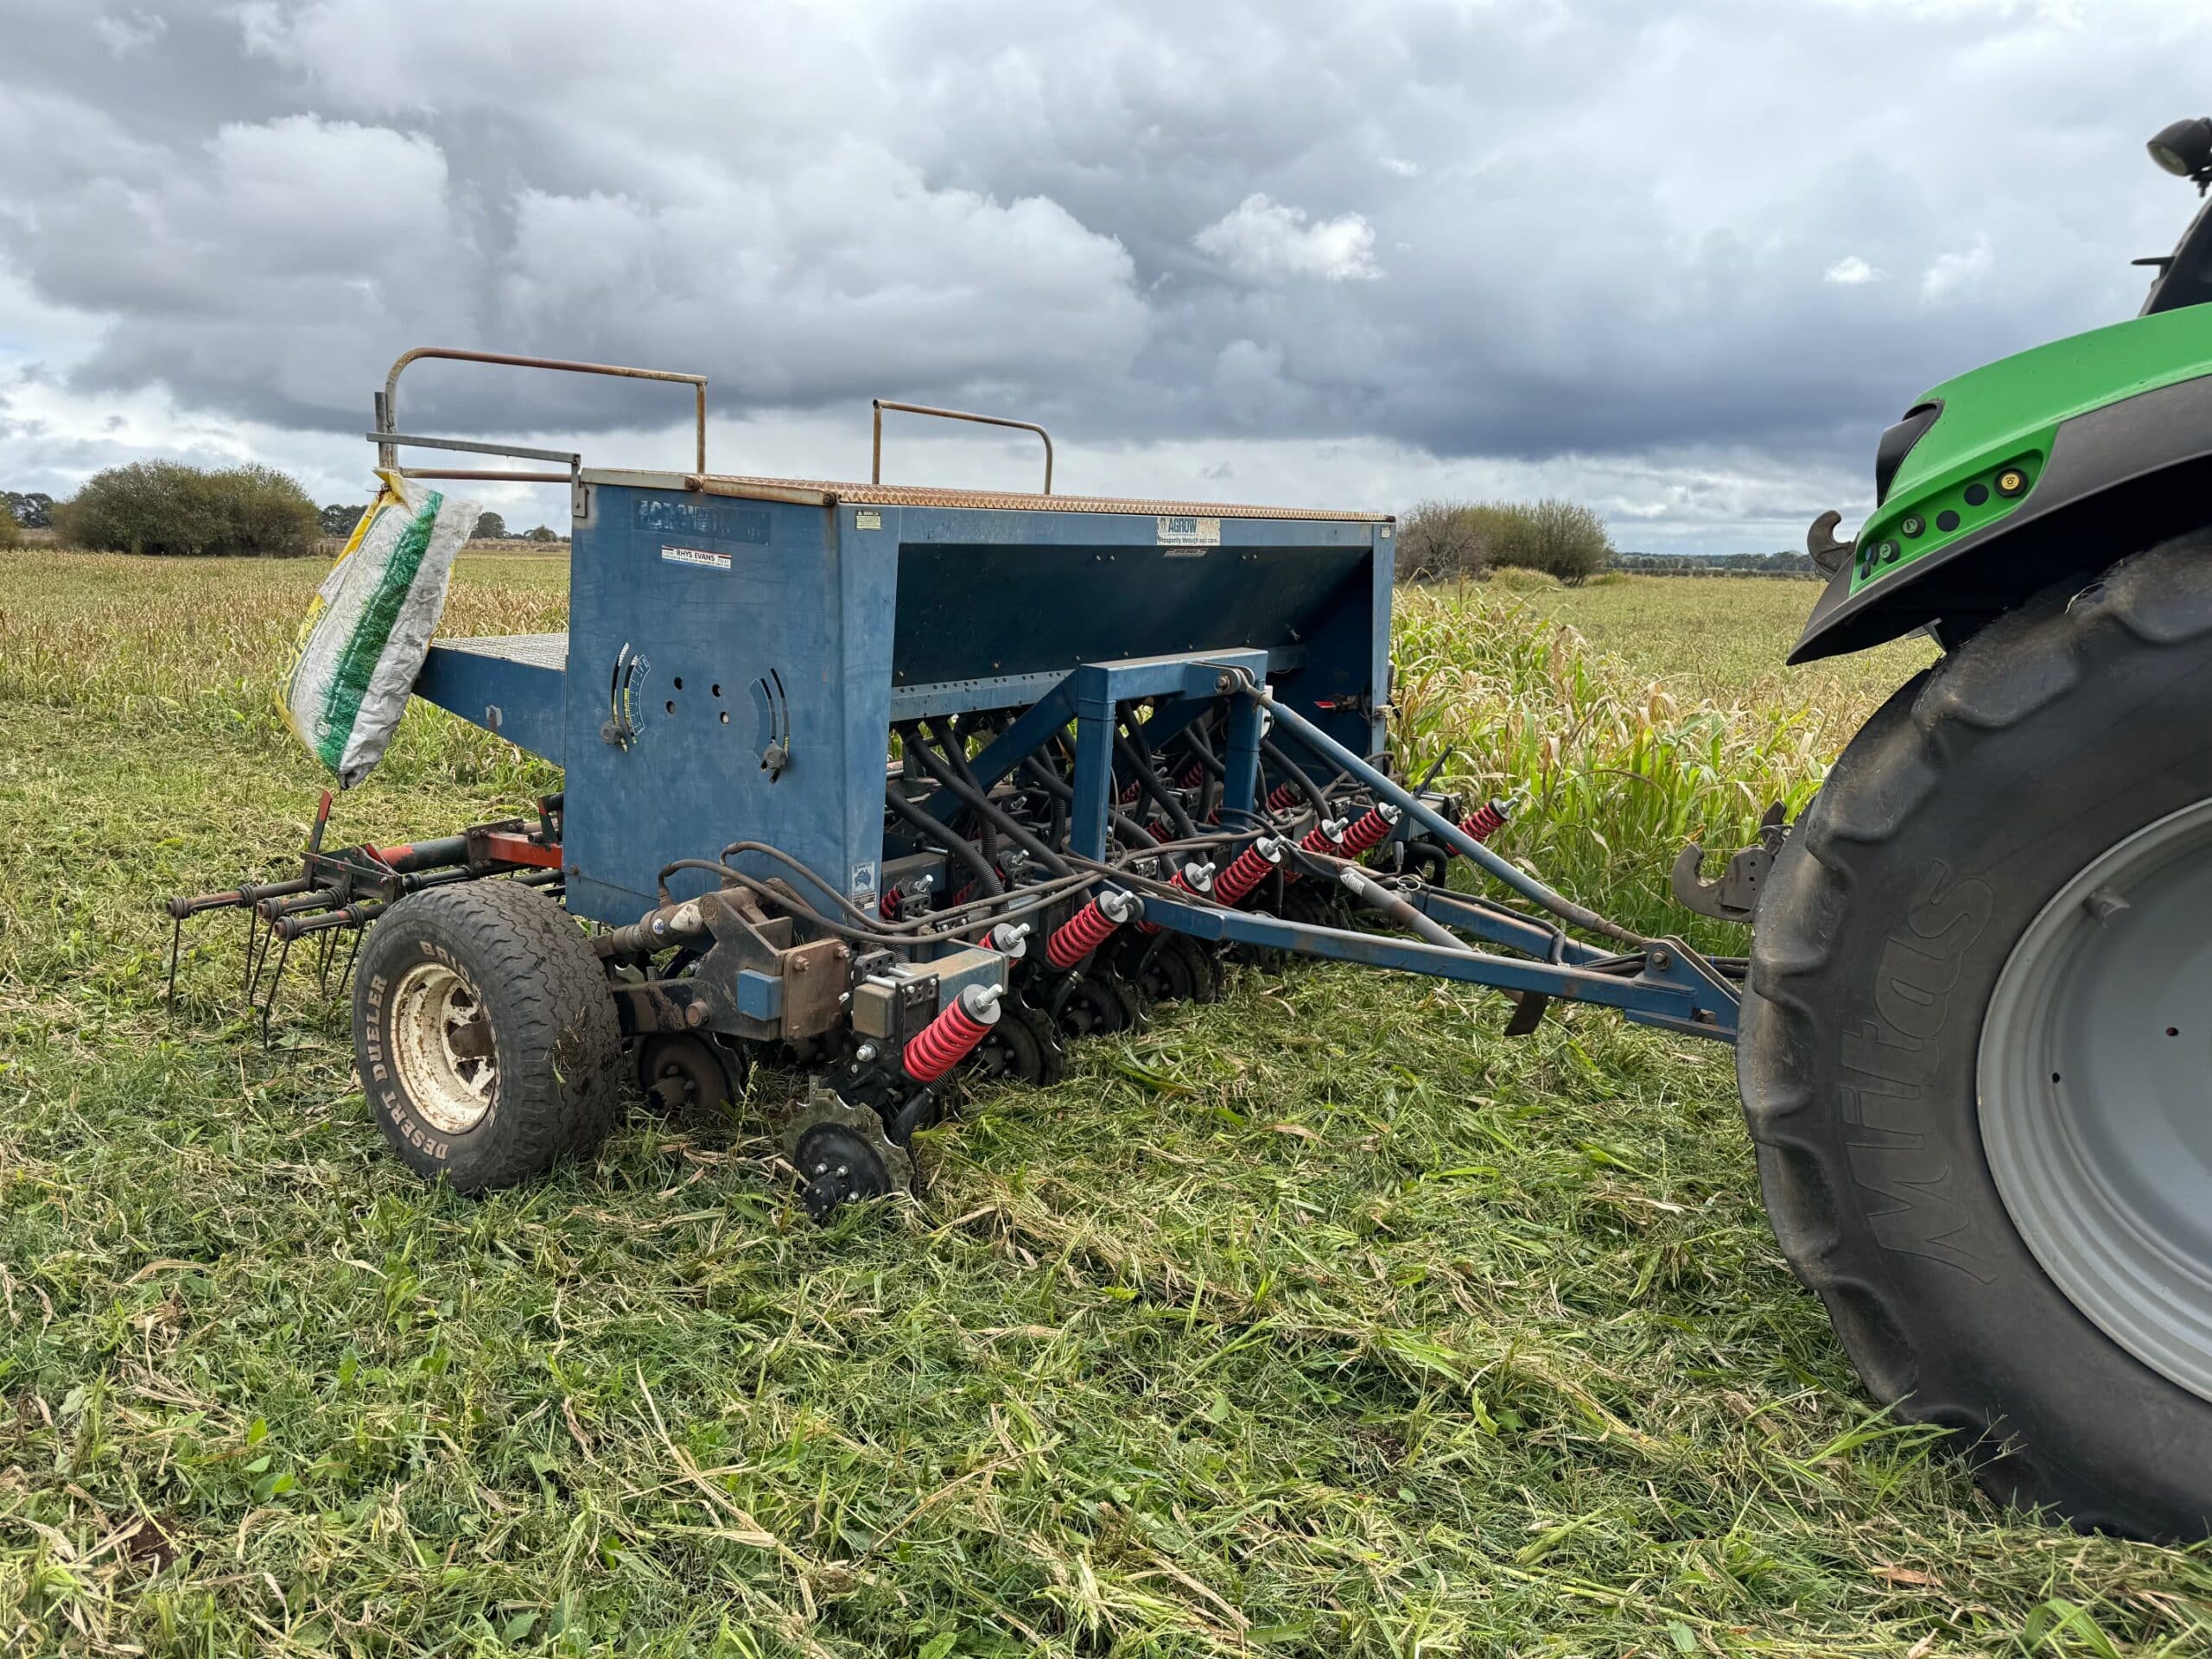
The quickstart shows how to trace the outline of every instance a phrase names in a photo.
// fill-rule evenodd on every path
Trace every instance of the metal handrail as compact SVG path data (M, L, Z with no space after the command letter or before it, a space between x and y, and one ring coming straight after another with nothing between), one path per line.
M1030 422L878 398L872 400L874 433L871 484L881 484L882 413L887 410L1035 432L1042 441L1045 448L1045 475L1042 494L1052 494L1054 450L1049 433L1040 425Z
M391 366L385 389L375 398L375 433L369 435L378 445L378 467L388 470L397 468L396 389L404 369L416 359L435 359L686 384L694 386L696 399L696 472L706 473L707 378L702 375L613 365L438 347L418 347L402 353ZM434 473L410 472L408 475L448 479L471 478L523 481L566 481L567 474L531 474L478 470L459 470ZM528 454L455 442L438 447L483 448L486 453ZM421 447L430 447L422 439L407 441ZM548 459L559 458L540 451Z
M362 435L371 442L387 446L423 448L575 464L581 457L575 453L493 442L399 434L396 432L378 431Z

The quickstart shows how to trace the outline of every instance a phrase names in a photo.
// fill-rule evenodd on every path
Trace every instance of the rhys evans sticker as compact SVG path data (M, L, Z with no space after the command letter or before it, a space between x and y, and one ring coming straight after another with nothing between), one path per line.
M704 569L728 571L732 567L731 553L663 544L659 555L664 561Z

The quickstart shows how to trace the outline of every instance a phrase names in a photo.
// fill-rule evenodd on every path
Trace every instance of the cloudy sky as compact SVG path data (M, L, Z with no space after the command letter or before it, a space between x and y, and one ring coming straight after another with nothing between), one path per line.
M1725 550L1794 545L1821 508L1865 509L1873 435L1926 385L1986 358L2133 313L2145 284L2127 258L2166 251L2194 204L2141 149L2167 120L2212 110L2212 3L2201 0L0 0L0 486L64 493L98 467L151 455L260 459L294 471L321 500L365 499L369 397L397 351L426 342L692 369L711 376L715 469L864 476L871 395L1021 414L1053 428L1062 488L1391 509L1427 495L1561 493L1598 506L1624 547ZM405 384L404 427L578 444L592 461L677 466L688 451L682 392L429 365ZM906 424L888 438L889 477L1024 486L1033 450ZM552 518L559 505L524 486L486 492L512 518Z

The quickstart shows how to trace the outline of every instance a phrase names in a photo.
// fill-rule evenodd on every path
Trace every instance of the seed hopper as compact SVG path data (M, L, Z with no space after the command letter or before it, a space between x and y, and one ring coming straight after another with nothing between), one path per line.
M562 767L564 787L529 816L398 846L324 847L327 796L297 875L170 903L175 918L241 906L257 918L247 977L264 1016L295 942L308 939L326 979L345 938L360 1075L396 1150L416 1169L476 1189L524 1179L605 1131L622 1070L661 1103L733 1100L755 1057L772 1049L816 1079L786 1140L814 1213L907 1185L909 1139L940 1116L946 1078L962 1068L1041 1084L1058 1077L1067 1042L1137 1025L1159 1002L1215 996L1228 962L1332 958L1492 988L1516 1000L1510 1029L1529 1031L1555 1000L1603 1004L1637 1021L1732 1040L1741 966L1627 931L1565 898L1485 845L1512 804L1457 798L1407 778L1387 739L1394 524L1382 515L1071 496L1052 492L1050 436L1044 440L1044 488L1035 494L890 486L880 481L883 410L982 421L961 412L879 403L874 477L866 485L722 475L706 469L703 380L604 365L426 351L396 364L371 435L386 467L429 450L558 463L557 472L409 467L411 478L558 480L573 504L569 632L435 642L415 694ZM596 470L571 454L399 430L400 372L424 355L690 382L701 413L695 467L677 473ZM1455 861L1477 866L1489 895L1448 887Z

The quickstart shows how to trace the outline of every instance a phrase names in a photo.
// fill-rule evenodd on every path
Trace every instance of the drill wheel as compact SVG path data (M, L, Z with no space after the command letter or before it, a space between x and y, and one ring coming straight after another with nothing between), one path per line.
M880 1117L872 1109L849 1104L827 1089L818 1090L785 1130L785 1155L801 1179L804 1206L813 1221L823 1225L846 1204L912 1192L914 1167L906 1152L889 1141Z
M1166 931L1149 938L1133 933L1125 945L1116 966L1147 1003L1182 1001L1209 1002L1219 998L1221 986L1217 967L1203 947L1184 935Z
M963 1071L963 1080L971 1085L988 1081L1008 1080L1041 1087L1058 1083L1065 1074L1065 1054L1050 1017L1012 997L1001 1003L1001 1016L977 1046Z
M636 1055L637 1082L648 1107L675 1116L697 1112L718 1116L728 1114L743 1091L748 1066L745 1054L694 1033L653 1033L639 1039Z
M1241 943L1227 947L1226 957L1228 961L1249 966L1263 973L1278 976L1287 970L1293 952L1279 947Z
M1229 957L1226 947L1219 944L1206 944L1186 936L1178 936L1178 941L1192 958L1199 988L1196 1001L1205 1003L1217 1001L1226 989Z
M1066 1038L1077 1039L1118 1034L1142 1025L1146 1012L1134 988L1109 969L1095 966L1090 972L1071 976L1056 988L1051 1010L1058 1031Z
M1302 925L1343 928L1349 925L1349 917L1341 888L1309 880L1293 884L1286 889L1281 913L1283 919Z

